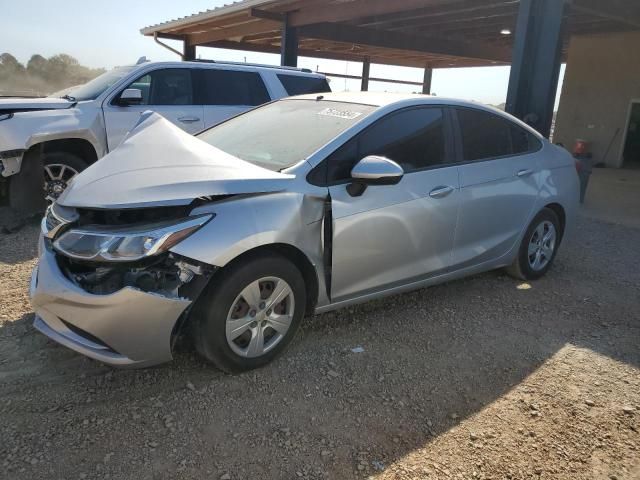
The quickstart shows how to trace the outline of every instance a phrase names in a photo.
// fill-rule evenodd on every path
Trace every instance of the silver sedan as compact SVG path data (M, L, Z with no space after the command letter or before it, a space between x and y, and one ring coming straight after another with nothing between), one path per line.
M36 314L35 327L52 339L80 353L115 366L146 366L170 360L176 338L187 335L201 354L223 370L237 372L264 365L285 349L305 316L502 267L520 279L534 280L547 273L575 216L578 202L578 179L572 157L521 122L503 112L478 104L417 95L347 93L296 97L267 104L192 137L156 114L147 113L119 147L75 178L43 219L40 258L32 277L31 298Z

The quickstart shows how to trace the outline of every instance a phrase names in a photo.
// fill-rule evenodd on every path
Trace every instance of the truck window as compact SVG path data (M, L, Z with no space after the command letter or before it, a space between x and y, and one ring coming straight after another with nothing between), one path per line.
M125 88L133 88L141 90L143 99L141 105L193 105L193 91L192 86L191 73L189 69L174 68L170 69L163 69L152 71L139 78Z
M292 96L305 94L331 92L331 90L327 81L325 78L307 76L284 74L277 74L278 78L287 92L289 96Z
M205 105L253 106L257 106L268 102L271 100L263 80L259 73L255 72L211 69L200 70L201 78L199 82L199 103Z

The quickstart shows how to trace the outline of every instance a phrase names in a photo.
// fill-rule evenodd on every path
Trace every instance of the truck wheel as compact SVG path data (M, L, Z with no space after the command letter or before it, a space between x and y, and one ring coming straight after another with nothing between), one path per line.
M193 341L198 352L222 370L231 373L238 373L263 366L283 351L294 335L300 324L305 312L306 292L303 276L295 265L280 255L268 254L243 260L222 273L203 293L194 310L192 327Z
M44 154L43 160L44 172L44 189L47 202L52 203L59 197L66 188L69 181L79 173L87 168L87 164L80 158L74 154L63 152L52 152Z

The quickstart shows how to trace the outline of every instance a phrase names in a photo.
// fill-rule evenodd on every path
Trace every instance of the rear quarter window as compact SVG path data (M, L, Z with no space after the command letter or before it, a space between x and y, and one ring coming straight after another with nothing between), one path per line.
M303 76L299 75L277 74L279 80L287 92L289 96L317 93L321 93L330 92L331 90L327 81L325 78Z
M259 73L255 72L215 69L202 69L200 75L200 80L198 84L198 95L199 103L204 105L257 106L266 103L271 100L263 80Z

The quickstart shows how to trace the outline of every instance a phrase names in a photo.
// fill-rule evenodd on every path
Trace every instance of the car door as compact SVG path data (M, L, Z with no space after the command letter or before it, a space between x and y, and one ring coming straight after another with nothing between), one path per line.
M196 70L198 95L202 100L204 115L204 127L208 128L254 107L272 101L261 75L255 71L250 71L216 68L209 67Z
M534 152L541 147L540 141L520 126L497 114L473 108L456 108L459 144L463 162L460 166L460 211L454 249L454 263L457 269L479 264L502 257L512 248L527 224L539 195L539 169Z
M420 107L403 110L380 119L345 145L328 159L328 177L333 221L331 297L334 302L417 280L445 271L450 265L459 202L458 193L459 188L457 167L450 164L453 159L448 133L448 121L445 110L435 107ZM406 171L398 185L369 186L361 196L352 197L347 190L352 167L362 158L369 155L380 155L395 161Z
M189 133L194 134L204 129L203 112L203 105L195 103L192 73L192 69L182 68L167 68L150 71L144 74L121 90L114 98L106 101L103 107L109 150L116 148L122 141L128 132L133 128L144 111L153 110ZM142 101L135 105L122 105L118 103L119 94L126 88L134 88L142 91Z

